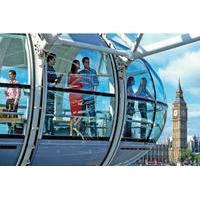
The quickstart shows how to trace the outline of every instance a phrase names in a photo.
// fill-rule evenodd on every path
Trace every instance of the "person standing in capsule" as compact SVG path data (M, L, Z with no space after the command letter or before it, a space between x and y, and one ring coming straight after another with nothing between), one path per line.
M55 95L54 91L52 91L48 90L47 97L46 113L45 124L45 134L48 134L53 135L55 131L54 128L53 120L54 114L54 109ZM56 54L52 53L48 53L50 54L47 57L47 80L48 86L53 87L55 87L61 80L63 75L57 76L56 72L54 68L54 66L56 63Z
M82 80L83 85L82 89L84 90L91 91L96 91L96 89L99 83L98 77L96 72L94 69L90 68L90 61L89 57L83 57L82 62L84 66L84 69L80 71L80 73ZM82 105L83 112L83 116L91 118L89 120L89 127L91 132L91 136L94 137L98 136L97 135L96 118L95 100L95 96L92 94L83 94L83 107ZM85 133L86 129L86 122L83 120L81 124L81 131L83 134L87 134Z
M79 125L76 129L75 124L79 124L80 120L81 120L82 110L82 94L80 93L73 93L73 92L69 94L69 98L71 114L70 123L70 136L74 135L74 130L77 132L79 132ZM79 90L81 89L83 85L81 81L81 77L78 71L80 68L80 64L79 60L73 60L70 72L68 76L68 84L69 88L73 89L77 89Z
M139 112L140 110L141 117L143 124L141 124L141 128L140 135L141 139L146 139L146 124L143 122L147 122L147 105L145 101L139 101L138 106ZM137 96L141 97L145 99L153 99L152 95L150 93L147 88L147 79L144 77L142 77L140 81L140 84L138 89L136 93L134 94Z
M131 129L133 114L134 116L135 111L134 104L135 106L134 100L130 99L128 99L127 110L127 114L126 118L127 117L125 129L124 136L125 137L131 138L132 137L132 133ZM133 85L135 85L135 80L133 76L130 76L127 81L127 93L128 97L133 97L135 95L133 89Z

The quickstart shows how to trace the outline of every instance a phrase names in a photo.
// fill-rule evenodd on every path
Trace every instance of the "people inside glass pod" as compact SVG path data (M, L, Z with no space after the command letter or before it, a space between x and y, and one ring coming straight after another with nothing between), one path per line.
M68 79L67 84L70 89L79 90L83 90L80 93L72 90L69 94L68 100L70 107L70 125L69 132L66 133L72 136L81 136L81 137L85 136L96 137L97 135L96 105L96 98L94 94L91 94L91 91L96 91L97 87L99 84L98 76L95 69L90 67L90 57L82 57L82 63L84 68L80 72L80 62L77 58L72 61L71 68L68 74ZM49 89L47 95L47 102L45 124L45 133L48 134L53 135L55 132L53 120L57 120L53 117L56 116L54 107L55 101L55 94L57 93L56 97L60 95L54 90ZM48 86L53 87L57 86L57 83L60 83L62 76L58 76L53 66L56 64L56 55L52 53L47 56L47 70Z
M153 99L153 97L150 93L147 88L147 79L144 77L141 78L139 87L136 92L134 92L133 87L135 84L135 79L133 76L129 76L127 80L127 93L128 97L138 97L142 97L144 100L136 100L130 99L128 98L127 109L127 116L124 134L124 137L128 138L132 138L132 127L133 117L136 111L135 105L135 101L139 102L138 103L138 109L140 113L141 117L140 128L140 138L142 139L146 139L146 124L148 119L147 118L147 102L146 104L145 99Z

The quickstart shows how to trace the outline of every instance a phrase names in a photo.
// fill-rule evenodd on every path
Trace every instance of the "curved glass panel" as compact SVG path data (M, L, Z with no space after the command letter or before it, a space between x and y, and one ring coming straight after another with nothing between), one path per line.
M142 61L138 59L138 60L133 61L128 67L126 75L127 77L127 93L128 97L127 110L127 115L125 129L124 134L124 138L141 139L147 139L148 136L150 132L153 125L154 108L155 102L154 104L155 97L153 85L151 78L151 77L148 70Z
M1 34L0 37L0 94L2 98L0 100L0 134L10 135L13 134L19 134L21 135L25 133L25 128L27 125L28 111L30 95L30 70L28 66L26 51L27 46L26 35L6 34Z
M156 142L159 138L161 134L165 124L167 115L167 106L163 104L159 103L156 106L156 113L155 120L154 124L153 129L150 136L150 140Z
M96 51L74 47L66 46L54 46L49 50L56 55L54 63L50 67L50 62L47 62L47 69L48 89L46 109L46 114L43 135L66 136L80 139L101 138L109 139L111 133L113 122L115 106L115 89L113 68L110 57L109 55Z
M159 77L150 65L145 61L145 62L150 70L154 81L156 93L156 100L164 103L167 103L166 95L164 89L163 85Z
M148 135L152 132L151 131L153 124L153 119L154 109L155 103L149 102L144 101L146 100L134 100L135 102L135 112L133 117L129 119L131 123L131 138L134 139L147 139Z
M133 77L134 79L134 84L130 87L133 89L134 96L135 96L152 100L155 100L155 96L153 87L153 83L151 79L151 77L147 68L142 60L138 59L134 61L128 66L128 68L126 73L127 79L127 86L129 83L130 77ZM147 93L144 93L142 89L143 89L142 86L145 85L145 89ZM128 93L128 96L133 96L133 95L129 95ZM126 92L129 93L129 91ZM142 90L139 90L140 89Z
M127 94L128 98L127 109L126 123L124 133L124 139L135 139L143 141L151 141L156 142L160 136L165 124L166 118L167 107L166 102L166 98L162 83L160 79L155 72L147 62L143 59L137 59L128 66L126 75L127 77Z

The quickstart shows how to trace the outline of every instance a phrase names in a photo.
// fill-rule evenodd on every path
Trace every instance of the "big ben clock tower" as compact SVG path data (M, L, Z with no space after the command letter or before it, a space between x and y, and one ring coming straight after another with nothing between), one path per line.
M181 89L180 79L179 82L179 86L177 91L176 92L176 99L173 104L172 111L172 126L173 130L172 139L172 145L171 158L171 162L176 163L180 161L181 155L181 149L186 149L187 147L187 106L185 100L184 102L182 87Z

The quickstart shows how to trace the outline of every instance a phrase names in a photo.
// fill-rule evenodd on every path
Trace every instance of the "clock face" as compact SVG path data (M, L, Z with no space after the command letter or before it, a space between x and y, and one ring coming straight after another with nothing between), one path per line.
M175 118L178 114L178 111L176 110L173 111L173 115Z

